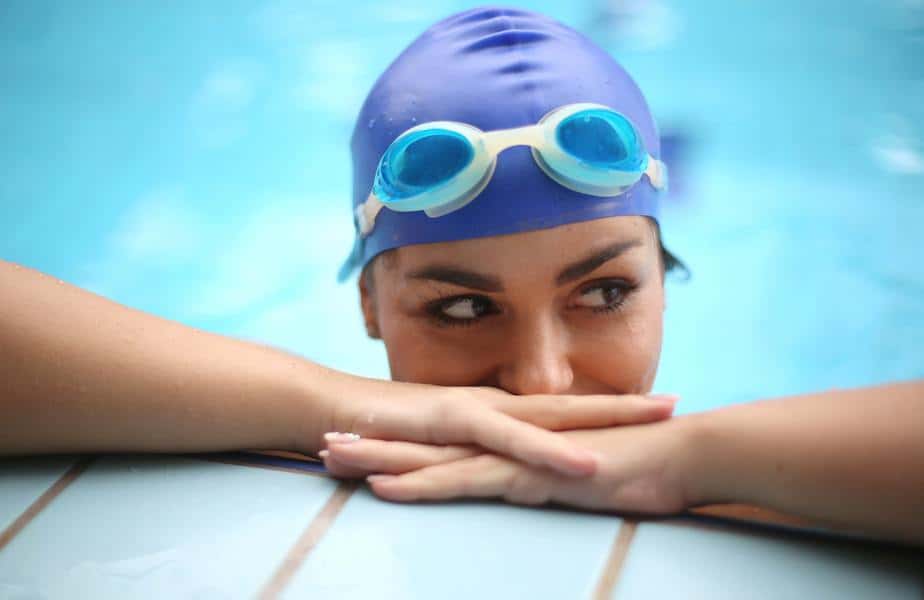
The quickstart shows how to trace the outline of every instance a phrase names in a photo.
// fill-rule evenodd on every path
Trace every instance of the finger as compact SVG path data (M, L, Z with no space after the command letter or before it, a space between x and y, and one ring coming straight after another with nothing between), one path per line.
M380 413L362 412L353 422L353 431L366 437L385 440L419 442L436 445L477 445L484 449L533 465L551 469L572 476L589 476L595 472L597 464L596 455L568 441L565 437L507 415L490 406L468 390L462 396L456 395L429 404L425 410L385 410ZM324 434L329 444L331 436L346 434Z
M362 439L355 442L346 444L334 443L328 445L330 458L345 466L361 471L365 474L379 473L392 474L400 474L430 466L459 460L481 454L482 450L471 447L457 446L439 446L408 442Z
M631 395L556 396L552 395L522 396L499 396L490 403L498 410L517 419L551 430L555 431L650 423L663 420L670 417L679 398L672 395L659 395L655 396Z
M597 459L595 454L569 441L563 436L524 422L489 408L463 407L455 404L442 407L440 414L431 419L431 438L434 443L458 444L475 443L484 448L532 465L549 468L567 475L583 477L591 475L596 471Z
M360 479L369 475L369 472L340 462L333 458L328 450L319 452L319 456L323 459L325 467L332 476L342 479Z
M483 455L450 463L428 467L402 475L373 475L366 479L374 491L381 498L394 501L405 502L424 500L443 500L462 497L503 497L518 467L515 463L488 455Z

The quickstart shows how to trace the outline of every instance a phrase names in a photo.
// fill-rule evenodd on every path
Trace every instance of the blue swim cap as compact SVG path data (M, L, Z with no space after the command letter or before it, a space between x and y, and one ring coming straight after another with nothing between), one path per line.
M553 109L573 103L598 103L614 109L633 122L649 155L660 159L659 135L646 102L636 83L612 57L580 33L545 16L519 9L483 7L456 14L431 26L404 51L377 80L362 107L351 140L353 164L353 208L365 201L372 188L379 160L392 142L406 130L424 122L442 120L466 123L487 131L533 125ZM625 193L610 198L582 194L556 183L537 166L528 147L518 146L505 151L498 158L493 178L475 199L457 211L433 219L422 212L381 211L371 234L355 247L351 267L363 267L379 253L402 246L501 235L618 215L642 215L657 218L658 194L647 178L642 178Z

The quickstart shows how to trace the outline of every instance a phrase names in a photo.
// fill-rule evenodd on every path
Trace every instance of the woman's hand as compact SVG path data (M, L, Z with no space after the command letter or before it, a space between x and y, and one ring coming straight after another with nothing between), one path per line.
M591 509L656 514L676 513L693 504L685 482L691 473L686 461L691 452L691 437L684 418L656 424L569 432L564 435L568 440L596 453L599 465L594 476L578 480L516 461L464 447L442 447L372 440L330 443L324 457L332 473L345 476L376 472L368 479L374 492L382 498L395 501L441 500L465 497L497 497L513 503L533 505L551 502Z
M544 469L466 448L446 448L365 440L349 444L330 442L326 460L333 473L381 473L368 478L373 489L382 498L397 501L435 500L462 497L498 497L519 504L561 503L584 508L655 514L671 513L706 504L741 503L767 508L823 526L871 537L924 544L924 445L921 433L924 411L924 382L918 381L851 390L843 390L742 404L652 424L564 433L566 439L599 454L599 468L592 478L570 479Z
M594 473L598 460L593 453L554 431L605 427L659 421L670 417L676 399L672 397L640 396L561 396L557 395L515 396L493 388L453 388L368 380L361 380L358 387L350 387L350 397L368 399L341 403L332 421L332 431L349 432L378 440L413 442L442 446L464 446L460 448L435 449L442 457L455 459L475 453L477 448L511 458L526 464L572 476L586 476ZM361 476L371 471L340 469L340 476ZM412 449L413 444L396 448ZM351 436L339 436L346 441Z

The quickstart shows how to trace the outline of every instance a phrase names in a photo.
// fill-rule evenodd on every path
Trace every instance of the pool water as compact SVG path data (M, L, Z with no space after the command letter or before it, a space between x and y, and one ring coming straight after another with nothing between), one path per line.
M26 264L136 307L207 329L277 345L343 370L387 378L384 349L363 335L354 285L335 285L335 271L351 244L348 138L359 106L378 72L431 21L477 3L452 1L267 2L127 3L10 0L0 6L0 225L0 257ZM673 195L666 200L662 225L667 245L691 267L692 279L669 281L664 356L656 388L683 394L685 412L766 396L924 376L924 264L924 2L914 0L828 2L796 0L756 3L714 0L582 1L509 2L543 11L589 34L612 50L643 87L675 155Z

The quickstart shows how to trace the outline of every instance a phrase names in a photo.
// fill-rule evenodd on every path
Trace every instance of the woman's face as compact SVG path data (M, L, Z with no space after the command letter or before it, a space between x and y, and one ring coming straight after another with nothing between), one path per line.
M368 331L385 342L393 380L456 386L494 386L515 394L645 393L651 390L660 354L664 305L663 280L658 243L652 222L643 217L612 217L530 232L477 239L402 247L374 261L371 281L360 278L362 305Z

